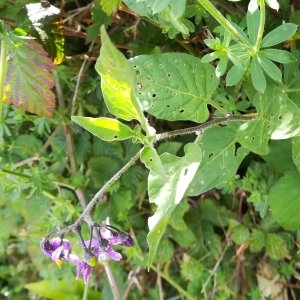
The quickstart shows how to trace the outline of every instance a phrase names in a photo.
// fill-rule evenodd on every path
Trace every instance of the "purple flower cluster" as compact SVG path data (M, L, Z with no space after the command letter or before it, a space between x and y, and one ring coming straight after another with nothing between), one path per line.
M50 258L60 267L61 267L63 260L69 261L77 266L77 272L76 279L82 277L86 285L91 275L92 267L98 263L104 263L110 259L117 261L120 261L122 257L121 254L115 251L112 246L115 245L120 245L130 247L133 245L133 238L128 234L121 231L114 227L109 225L107 221L100 225L95 225L96 231L96 238L92 238L87 241L83 241L79 243L83 248L84 252L84 256L82 260L75 254L71 253L71 244L69 240L62 238L53 238L50 240L47 238L43 238L40 244L41 249L44 254Z

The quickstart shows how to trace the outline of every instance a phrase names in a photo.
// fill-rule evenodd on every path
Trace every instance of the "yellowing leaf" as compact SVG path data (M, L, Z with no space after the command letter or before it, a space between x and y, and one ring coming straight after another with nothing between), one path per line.
M134 132L126 125L115 119L105 118L92 118L88 117L72 116L72 120L93 134L101 139L106 141L123 140L130 138L134 136Z
M132 89L135 83L135 75L134 71L124 56L113 44L110 40L103 26L101 28L101 32L102 46L100 54L95 67L97 71L101 76L101 86L104 99L107 107L110 112L116 116L125 120L129 120L136 119L140 121L142 117L139 113L138 105L133 97Z

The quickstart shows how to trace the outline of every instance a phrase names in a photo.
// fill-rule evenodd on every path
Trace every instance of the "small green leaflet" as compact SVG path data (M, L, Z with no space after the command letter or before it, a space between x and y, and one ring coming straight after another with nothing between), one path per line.
M292 23L286 23L279 26L267 34L262 40L261 44L261 48L266 48L271 47L280 43L287 41L290 37L294 35L297 30L297 25Z
M71 120L78 124L99 138L106 141L123 140L128 139L135 136L135 135L132 129L126 125L115 119L105 118L104 117L100 118L96 118L76 116L71 116Z
M137 98L144 110L158 118L168 120L189 120L197 122L204 122L208 119L209 113L207 106L209 104L214 105L211 97L218 86L219 80L215 74L215 69L209 64L202 63L200 59L187 54L179 53L165 53L157 55L143 55L135 57L130 61L136 72L136 92Z
M179 157L166 153L160 156L164 168L168 177L168 180L163 180L161 176L151 171L148 178L148 190L150 203L154 203L158 206L155 214L148 219L149 233L147 238L149 247L149 254L148 267L154 261L159 243L174 210L182 199L199 166L202 157L200 147L197 145L192 143L186 145L184 149L185 153L185 157Z

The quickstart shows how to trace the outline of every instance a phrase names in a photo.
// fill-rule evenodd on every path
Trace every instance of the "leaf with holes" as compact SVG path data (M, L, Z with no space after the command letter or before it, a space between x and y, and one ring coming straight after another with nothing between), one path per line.
M162 180L167 180L166 173L163 166L159 156L153 146L152 145L150 146L144 146L140 154L141 160L148 169L152 171L153 174L157 174L162 177Z
M240 123L230 122L223 126L216 126L205 130L201 139L200 144L203 156L200 166L195 176L188 189L187 195L191 196L195 196L209 190L234 176L240 164L249 151L239 144L236 137L238 128Z
M160 240L165 231L166 227L173 212L182 199L199 166L202 157L200 147L195 144L187 144L185 147L185 157L179 157L166 153L161 156L161 160L168 177L168 180L162 180L162 177L151 171L150 172L148 180L148 190L150 203L155 203L157 207L155 214L148 219L149 233L147 238L149 247L149 256L148 265L150 265L154 260Z
M108 141L123 140L128 139L135 136L134 132L131 128L126 125L115 119L105 118L96 118L76 116L71 116L71 120L78 124L90 132L94 135L103 140Z
M241 125L237 133L238 140L244 147L258 154L264 155L269 152L269 148L268 143L269 139L279 140L280 139L286 139L300 134L300 109L286 94L280 87L273 85L269 85L263 94L257 93L253 99L253 103L258 112L258 116L255 119Z
M189 120L197 122L203 122L208 119L209 113L207 106L209 104L213 104L211 97L219 84L219 80L215 74L215 70L211 65L203 63L197 58L186 54L178 53L166 53L155 55L144 55L138 56L130 60L136 72L137 80L137 98L144 110L158 118L168 120Z
M55 96L52 90L54 83L53 75L50 73L54 66L51 60L40 44L34 40L23 40L19 39L20 42L16 46L12 54L12 56L8 64L6 80L5 81L5 95L4 100L29 112L46 117L52 117L55 104Z
M107 107L110 112L121 119L128 120L136 119L140 121L142 117L139 113L138 106L132 94L132 88L135 82L135 76L134 71L131 66L120 51L116 48L110 40L103 26L102 25L101 30L102 45L99 58L97 60L95 68L101 76L101 86L104 99Z

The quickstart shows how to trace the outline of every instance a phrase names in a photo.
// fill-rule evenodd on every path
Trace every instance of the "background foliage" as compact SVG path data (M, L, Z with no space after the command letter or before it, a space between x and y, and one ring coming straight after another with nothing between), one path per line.
M95 208L93 216L98 223L109 216L113 225L131 232L135 240L135 247L122 250L125 258L120 264L113 262L111 266L124 299L170 299L177 296L186 299L299 299L300 155L300 100L299 41L300 9L298 1L280 0L280 10L271 9L277 1L260 2L260 11L248 12L248 2L211 1L225 18L218 17L208 1L96 1L52 1L52 5L61 9L60 16L54 11L44 17L40 26L24 6L28 1L0 1L2 56L5 46L10 58L7 65L0 127L1 166L0 175L0 215L2 219L0 234L0 297L11 299L82 299L85 290L87 299L113 299L102 266L95 267L87 290L81 281L76 281L73 268L65 263L61 270L41 254L39 246L41 238L54 229L74 222L94 194L139 151L141 160L109 187L102 204ZM205 125L186 134L186 129L200 123ZM162 134L177 129L172 137ZM73 234L67 237L77 243ZM221 117L224 122L214 122Z

